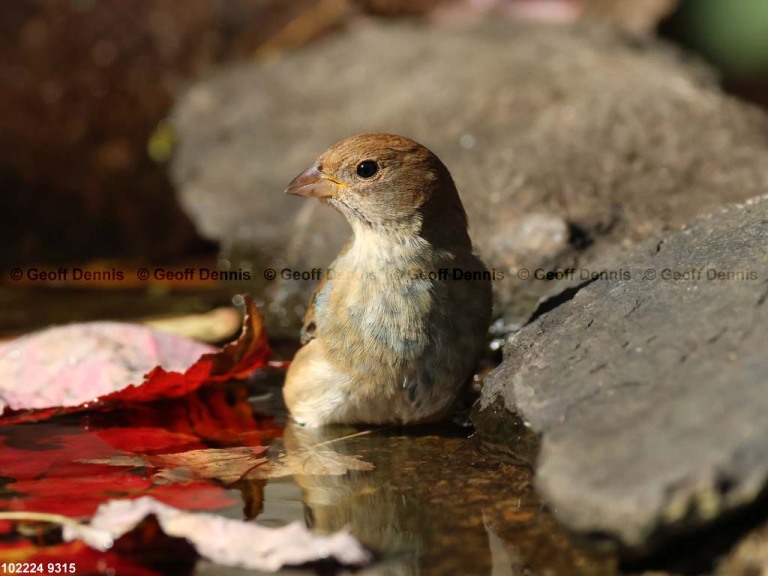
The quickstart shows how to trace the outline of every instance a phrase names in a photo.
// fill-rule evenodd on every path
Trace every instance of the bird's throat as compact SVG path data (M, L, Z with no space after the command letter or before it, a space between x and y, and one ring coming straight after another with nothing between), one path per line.
M405 273L417 268L428 266L433 262L433 251L431 245L424 239L416 235L384 232L362 225L353 225L354 233L354 239L350 248L346 265L373 275L396 275L400 272Z

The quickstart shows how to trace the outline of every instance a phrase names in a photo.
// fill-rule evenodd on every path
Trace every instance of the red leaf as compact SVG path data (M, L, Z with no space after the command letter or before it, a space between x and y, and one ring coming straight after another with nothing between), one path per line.
M14 426L5 428L0 436L0 468L8 480L5 485L6 496L0 503L0 509L16 511L31 510L62 514L72 517L86 517L91 515L102 502L115 497L132 498L150 494L159 500L171 505L200 510L217 510L237 503L227 490L201 482L187 482L182 485L157 485L152 479L153 470L132 469L131 465L116 466L112 464L84 462L83 459L108 461L125 457L126 453L143 454L145 449L149 452L157 452L159 443L169 445L169 454L176 450L199 449L204 446L198 439L190 436L166 433L161 429L141 429L123 428L122 451L110 445L118 435L115 430L64 429L52 424L44 423L33 426ZM140 443L153 435L158 438L147 447ZM177 443L183 440L188 440L184 447Z
M245 377L254 370L267 364L270 353L260 314L252 300L246 296L246 314L241 335L238 340L216 352L209 346L183 338L162 333L139 325L115 323L86 323L54 328L20 338L0 345L0 410L4 410L0 419L0 425L45 419L55 415L88 410L110 410L132 403L182 397L205 384Z
M161 436L170 441L170 434L177 434L180 443L183 435L214 442L218 445L243 445L254 446L269 445L273 439L282 436L282 430L271 417L256 416L248 400L248 387L241 382L225 386L210 386L201 388L181 399L130 405L128 409L104 413L95 413L89 416L91 424L106 428L119 427L114 434L102 429L97 433L108 442L121 450L133 452L152 453L130 430L140 428L159 430L158 437L152 442L161 442ZM178 450L196 449L192 446ZM127 431L127 435L122 435L119 430Z
M188 434L168 431L162 428L150 427L115 427L96 431L97 435L118 450L126 452L139 452L143 454L167 453L200 449L206 447L197 436ZM89 453L88 457L92 458Z

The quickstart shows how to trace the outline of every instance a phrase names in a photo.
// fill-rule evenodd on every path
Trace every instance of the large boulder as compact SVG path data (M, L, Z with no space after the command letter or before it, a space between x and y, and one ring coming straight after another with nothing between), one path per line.
M542 437L536 467L536 485L560 520L578 532L602 535L633 550L646 550L672 534L692 530L757 501L768 489L768 224L768 195L697 218L686 229L640 245L601 267L602 275L569 293L569 299L540 316L516 334L504 349L504 361L487 380L476 422L485 432L495 432L504 412L519 430Z
M258 281L249 287L265 300L271 332L296 335L296 324L313 281L263 280L266 267L307 270L328 265L349 233L347 225L330 208L280 194L287 182L335 140L364 130L407 134L432 148L452 170L469 213L472 235L480 255L505 278L494 282L497 309L506 326L521 324L554 284L536 277L536 270L591 266L597 261L729 201L743 200L764 191L768 182L768 121L760 111L723 95L709 69L659 41L630 38L602 25L549 26L497 21L462 29L430 29L402 24L364 24L299 51L259 64L245 64L227 69L194 86L179 100L171 118L181 140L172 167L180 201L203 235L223 243L225 259L234 267L251 266Z

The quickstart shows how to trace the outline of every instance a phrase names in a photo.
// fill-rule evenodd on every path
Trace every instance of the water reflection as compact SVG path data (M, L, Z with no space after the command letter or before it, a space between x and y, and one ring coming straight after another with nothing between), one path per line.
M418 574L418 562L424 551L422 503L416 490L399 485L398 479L410 475L413 482L418 480L408 466L415 456L404 441L389 447L385 430L362 437L342 439L359 431L341 427L306 429L291 423L285 428L284 441L286 454L323 451L325 459L329 458L329 452L341 458L360 457L375 466L375 471L354 471L341 475L296 474L293 479L301 488L306 520L308 526L323 532L332 532L347 527L367 546L382 553L388 573ZM380 446L379 450L371 451L371 443ZM404 464L404 468L397 470L398 462Z
M449 426L408 429L380 429L359 435L359 430L341 427L306 429L288 422L283 439L287 459L296 454L294 482L300 487L307 525L327 533L348 527L366 545L382 553L382 561L364 574L479 574L508 575L537 574L614 574L614 568L609 562L590 559L574 548L544 509L532 489L530 470L503 462L494 455L481 451L467 429ZM313 454L329 468L335 457L341 463L359 460L375 465L375 470L351 470L345 474L319 474L317 465L307 454Z

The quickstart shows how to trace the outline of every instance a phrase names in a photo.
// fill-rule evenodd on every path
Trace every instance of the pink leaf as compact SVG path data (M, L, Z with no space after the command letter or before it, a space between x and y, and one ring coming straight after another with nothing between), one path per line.
M165 334L137 324L109 322L94 322L57 327L27 335L0 345L0 411L57 407L74 407L120 390L131 384L143 382L144 376L158 366L167 371L186 371L201 355L215 351L213 347L181 337Z
M246 298L246 315L241 336L234 342L217 351L211 346L181 337L167 334L136 324L105 322L84 323L53 328L28 335L0 345L0 425L44 419L57 414L93 409L110 409L125 403L153 401L184 396L206 383L219 382L242 377L267 363L270 353L260 314L251 300Z

